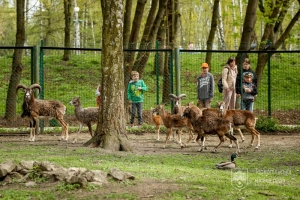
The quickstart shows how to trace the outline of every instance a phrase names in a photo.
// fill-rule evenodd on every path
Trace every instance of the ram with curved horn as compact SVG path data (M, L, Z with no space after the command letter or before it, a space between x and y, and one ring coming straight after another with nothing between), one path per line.
M16 88L16 93L20 88L24 94L24 98L22 106L23 112L21 116L22 117L29 117L30 119L30 136L29 141L35 141L35 137L36 121L40 118L55 118L62 127L62 133L61 140L63 140L67 141L69 136L68 135L68 124L64 121L63 117L66 112L66 106L64 105L60 102L56 100L46 100L36 99L34 96L34 90L38 88L39 92L42 90L41 86L38 84L32 84L31 86L27 87L27 86L23 84L19 84Z

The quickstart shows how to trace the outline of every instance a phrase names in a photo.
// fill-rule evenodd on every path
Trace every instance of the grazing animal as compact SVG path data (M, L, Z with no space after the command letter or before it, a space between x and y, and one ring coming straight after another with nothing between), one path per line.
M170 99L173 101L174 105L172 112L172 114L177 114L182 115L183 111L186 107L187 106L182 106L181 103L182 99L188 96L185 94L181 94L177 96L174 94L169 94ZM183 135L178 133L183 133L178 130L176 130L176 134L177 134L179 139L179 143L181 143L181 137ZM175 134L173 134L173 138L175 139ZM189 133L192 134L192 132Z
M87 125L89 130L90 135L93 136L92 127L92 125L98 122L99 108L100 107L94 107L82 108L80 100L80 97L75 97L68 103L72 106L74 106L74 109L75 115L80 124L79 125L78 133L77 134L73 141L73 143L76 143L77 141L78 135L81 131L83 126L83 124Z
M160 139L160 128L162 124L163 126L163 122L162 119L160 115L156 115L158 114L154 111L156 109L151 107L150 111L152 112L152 119L156 126L156 130L157 138L158 142Z
M236 154L232 154L231 157L231 161L226 162L222 162L218 164L216 164L216 167L219 169L233 169L237 167L237 166L234 160L236 158Z
M24 98L22 106L23 112L21 116L22 118L25 117L29 117L30 119L30 136L29 141L35 141L35 137L36 121L40 118L55 118L62 127L62 132L61 139L59 140L63 140L67 141L69 136L68 135L68 124L64 121L63 117L66 112L66 106L64 105L60 102L56 100L46 100L36 99L34 96L34 90L38 88L39 94L41 90L41 86L38 84L32 84L31 86L27 87L27 86L23 84L19 84L16 88L16 93L20 88L24 94Z
M219 105L219 116L221 116L227 119L228 120L236 126L244 125L245 127L252 136L252 138L249 146L253 146L254 138L255 136L257 139L257 144L255 148L256 149L258 149L260 145L260 134L255 128L256 120L255 115L251 112L247 110L228 110L225 108L225 104L223 101L218 103Z
M157 107L153 110L156 112L158 112L161 117L163 121L164 126L167 128L167 132L165 144L164 144L163 148L165 148L168 140L170 136L174 130L179 130L179 135L181 135L181 130L186 127L191 131L193 131L193 127L187 118L185 119L180 116L181 115L175 114L172 115L172 114L165 112L164 107L163 105L157 105ZM185 144L184 145L185 146L193 137L193 135L190 131L189 137L189 138ZM181 142L180 142L181 148L183 145Z
M203 116L214 117L221 117L220 114L220 110L217 108L209 108L204 110L203 109L202 114ZM234 129L235 130L237 130L241 138L242 142L244 142L245 138L240 128L233 123ZM230 147L232 147L231 145ZM219 107L219 104L218 105Z
M196 141L201 147L198 151L202 151L204 147L205 135L206 134L217 134L220 140L219 144L214 148L213 152L216 152L217 149L225 140L224 136L234 141L237 146L237 153L240 151L239 148L238 140L231 134L232 130L229 120L219 117L207 117L205 116L197 117L197 113L191 107L187 107L184 111L182 117L186 117L191 123L195 132L198 134L196 140ZM200 138L201 138L202 144L198 143Z

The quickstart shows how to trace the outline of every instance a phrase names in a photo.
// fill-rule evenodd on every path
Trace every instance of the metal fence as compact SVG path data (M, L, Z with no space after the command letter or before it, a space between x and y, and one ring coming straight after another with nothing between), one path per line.
M40 98L45 99L57 99L67 106L67 117L71 118L74 117L74 108L69 105L70 100L76 96L80 96L83 107L96 106L96 97L95 92L101 78L101 49L76 49L72 48L68 49L71 53L70 60L66 61L62 60L64 48L40 47L40 66L38 74L38 79L43 89ZM187 98L183 100L183 104L197 101L196 86L196 78L201 72L200 64L205 61L206 51L196 50L178 50L175 54L176 65L171 62L166 62L166 60L173 60L173 55L172 50L166 49L154 50L124 50L124 56L129 55L129 52L133 53L135 60L141 59L146 59L142 62L145 66L142 78L148 87L148 91L145 94L144 110L149 110L153 107L162 102L169 102L164 93L183 93L187 94ZM289 116L294 116L294 119L288 117L280 123L300 123L299 115L300 111L300 82L298 74L300 67L299 52L279 52L281 53L270 54L270 60L265 69L261 82L259 93L254 105L254 111L257 115L277 117L284 115ZM0 47L0 75L2 78L0 81L1 88L0 105L0 117L3 118L5 113L5 104L11 69L12 58L13 52L12 48ZM222 100L222 94L218 92L216 84L217 80L221 77L222 68L227 61L228 57L237 55L238 51L212 51L211 73L215 76L215 96L212 105ZM31 68L33 60L31 51L27 50L23 52L22 64L24 65L21 82L29 86L32 82L32 70ZM247 52L251 61L251 68L255 70L257 62L257 54L260 52ZM17 100L17 116L20 116L21 112L22 97L19 93ZM293 89L288 86L292 83L299 86ZM288 74L289 79L284 79L282 73ZM285 64L284 61L290 61ZM167 72L167 76L163 75Z

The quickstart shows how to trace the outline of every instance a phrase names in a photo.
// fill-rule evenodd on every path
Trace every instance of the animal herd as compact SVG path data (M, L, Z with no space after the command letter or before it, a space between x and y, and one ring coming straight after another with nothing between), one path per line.
M185 106L181 106L181 99L187 95L183 94L177 96L171 93L169 96L174 103L173 114L168 113L164 109L164 105L157 105L156 108L151 108L153 115L153 120L156 125L157 140L160 139L159 133L162 123L167 129L166 139L163 148L165 148L168 140L174 130L179 130L178 137L178 142L183 149L187 144L195 135L195 140L200 146L199 152L205 150L205 136L207 135L216 134L219 138L219 142L214 148L213 152L216 152L217 148L225 141L225 137L229 139L231 143L230 147L232 147L232 142L234 142L236 146L236 153L240 153L239 143L238 139L233 134L233 129L237 129L243 142L245 139L239 127L244 126L252 136L252 138L249 146L253 146L255 137L257 139L257 143L254 149L258 149L260 145L260 133L255 129L256 119L255 115L251 112L246 110L226 110L224 102L218 102L218 108L199 108L191 103L189 103ZM188 128L189 139L184 143L181 142L181 129Z
M62 134L60 140L68 141L69 137L68 130L68 125L63 118L66 112L66 106L60 102L56 100L46 100L36 99L34 96L34 92L37 88L39 94L42 88L39 84L33 84L28 87L23 84L19 84L16 88L16 93L20 89L24 93L24 97L22 107L23 112L20 117L28 117L30 120L30 136L29 141L35 142L35 137L36 123L38 119L47 118L55 118L62 127ZM74 110L76 118L79 122L79 127L78 132L74 138L73 143L77 142L78 134L82 131L83 124L87 125L91 136L93 136L92 129L93 124L97 123L98 115L98 107L82 108L81 103L79 97L75 97L70 101L70 105L74 106Z
M252 112L245 110L227 110L224 106L224 102L218 102L218 108L199 108L191 103L184 106L181 105L181 99L187 96L183 94L177 96L171 93L169 96L174 103L172 114L164 110L164 105L159 104L155 108L151 108L153 120L156 125L157 140L160 140L160 128L163 124L167 129L167 133L163 148L165 148L172 133L175 140L174 131L177 131L177 141L183 149L195 137L194 141L198 143L200 147L199 151L203 151L205 148L205 138L207 135L216 134L219 138L219 143L214 147L214 153L217 149L225 140L227 138L236 145L236 153L240 153L239 143L238 139L233 134L233 128L239 131L240 136L243 142L244 138L239 126L244 126L252 136L250 146L253 146L254 140L256 137L257 141L255 149L258 149L260 145L260 134L255 128L256 119L254 114ZM42 100L34 98L34 91L37 89L39 93L42 87L38 84L33 84L28 87L22 83L16 86L16 92L21 89L24 94L24 98L22 106L23 113L22 113L21 117L29 117L30 121L30 136L29 141L35 141L35 137L36 123L39 118L55 118L62 127L62 134L60 140L68 141L69 137L68 130L68 125L63 118L66 112L66 106L56 100ZM92 130L92 125L97 123L98 115L98 107L82 108L79 96L74 98L70 101L70 105L74 106L75 115L79 123L79 127L78 132L74 138L73 143L77 142L78 135L81 131L84 124L88 126L89 132L91 136L93 135ZM187 130L189 136L186 142L181 142L181 137L183 128Z

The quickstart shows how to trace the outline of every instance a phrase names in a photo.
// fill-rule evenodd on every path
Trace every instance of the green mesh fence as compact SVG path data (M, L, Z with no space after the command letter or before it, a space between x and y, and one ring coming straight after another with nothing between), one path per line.
M79 96L83 107L96 106L96 96L95 92L101 78L101 49L92 49L68 50L71 52L69 61L63 61L64 48L45 48L41 49L42 55L40 64L41 66L39 73L40 83L44 89L40 95L40 98L47 99L57 99L67 106L67 117L75 122L74 113L74 108L68 104L74 96ZM181 93L187 94L187 98L183 100L182 104L193 101L196 105L196 78L201 72L201 63L205 62L206 51L196 50L192 51L184 50L178 53L180 78L176 81L175 74L175 65L173 65L173 54L171 50L167 49L160 49L158 50L124 50L124 60L131 65L132 69L139 71L148 88L143 106L144 111L149 111L151 107L155 107L159 103L169 103L166 109L171 110L170 101L168 94L172 93L176 94L176 83L180 83L179 87ZM277 52L270 55L269 63L266 64L260 84L258 97L255 102L254 107L254 111L257 115L268 116L270 110L273 117L278 118L286 115L285 120L280 123L300 123L299 115L300 97L300 81L297 73L300 67L299 52L287 52ZM0 117L4 118L7 93L10 78L13 49L8 49L0 48L0 88L1 92L0 101ZM216 105L215 103L222 100L222 94L218 92L216 84L217 80L221 77L221 71L230 56L236 56L238 52L233 51L229 52L224 52L212 51L211 73L215 76L215 95L212 106ZM24 66L20 83L30 85L31 81L31 64L32 60L30 52L24 50L22 60ZM257 64L258 52L247 52L251 62L251 68L255 71ZM21 115L22 94L20 92L17 98L16 107L17 116ZM133 58L132 63L128 62L129 58ZM130 71L125 71L126 74L130 76ZM269 93L269 85L271 89Z

